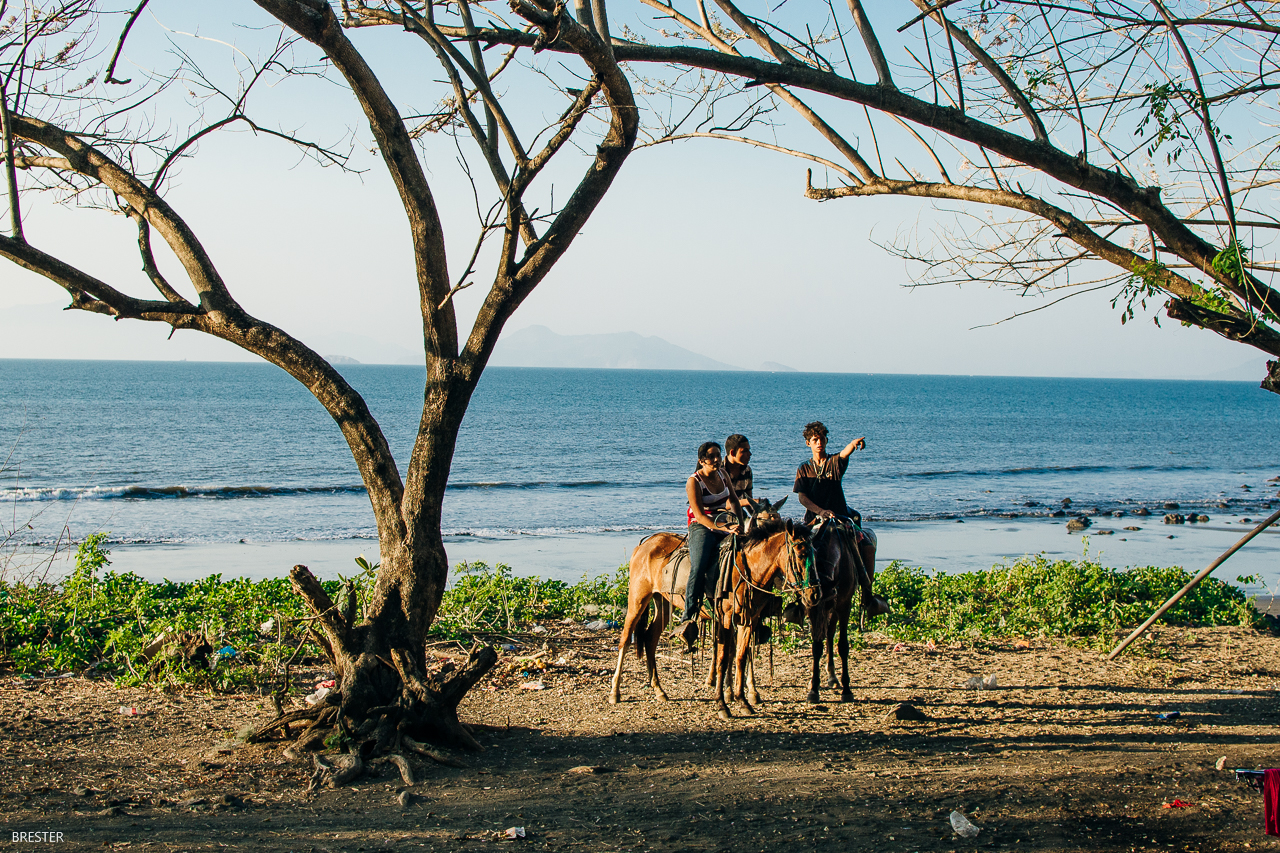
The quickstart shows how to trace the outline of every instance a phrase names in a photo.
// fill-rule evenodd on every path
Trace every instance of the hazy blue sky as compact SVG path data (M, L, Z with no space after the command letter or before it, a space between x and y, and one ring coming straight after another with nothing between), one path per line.
M852 199L821 204L803 199L805 163L726 142L695 141L637 151L569 254L509 322L510 330L541 323L562 334L628 331L657 336L724 362L749 365L772 359L802 370L1084 376L1197 377L1262 360L1255 350L1168 322L1156 329L1149 315L1122 327L1107 294L1091 294L998 326L977 328L1044 303L980 286L909 289L908 267L873 244L930 224L935 215L927 202L898 199ZM210 139L178 175L169 198L200 236L246 309L296 334L324 353L341 352L366 360L387 360L422 351L408 236L397 198L378 161L358 151L361 176L318 167L278 142L237 131ZM65 300L57 286L8 264L0 268L0 358L250 359L232 346L186 331L166 341L167 327L56 310ZM61 210L28 200L26 228L31 241L138 295L149 295L136 254L132 224L121 216L86 210ZM336 86L285 84L254 101L259 117L331 141L360 118L348 94ZM454 275L471 249L476 218L470 188L459 174L452 139L431 137L425 159L444 218ZM416 108L428 108L445 93L421 51L408 49L403 32L358 32L353 38L373 48L383 78L402 73L397 89ZM189 8L173 0L153 4L129 50L134 65L156 62L162 42L157 20L174 29L194 28ZM228 65L232 53L222 45L173 36L212 63ZM524 118L560 112L561 101L533 102L517 87ZM456 299L464 322L469 322L483 295L482 281ZM239 42L258 35L206 23L201 33ZM572 170L562 167L554 176L562 199L571 189ZM239 0L249 23L268 24L262 12Z

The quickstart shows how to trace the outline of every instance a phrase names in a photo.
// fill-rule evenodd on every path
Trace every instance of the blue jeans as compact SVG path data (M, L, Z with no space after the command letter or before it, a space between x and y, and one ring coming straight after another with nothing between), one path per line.
M713 592L718 574L717 560L720 542L725 538L726 534L712 530L694 521L688 528L688 544L690 556L690 568L686 590L684 616L685 621L696 618L698 606L703 595Z

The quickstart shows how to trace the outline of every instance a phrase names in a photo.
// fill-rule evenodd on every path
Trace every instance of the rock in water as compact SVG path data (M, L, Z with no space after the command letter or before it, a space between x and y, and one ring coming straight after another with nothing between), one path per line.
M1185 524L1185 517L1180 514L1166 514L1164 518L1164 524Z
M1135 510L1133 514L1137 516L1148 516L1152 513L1146 507L1141 507Z
M1066 528L1068 532L1079 532L1089 527L1091 523L1087 517L1078 517L1067 521Z

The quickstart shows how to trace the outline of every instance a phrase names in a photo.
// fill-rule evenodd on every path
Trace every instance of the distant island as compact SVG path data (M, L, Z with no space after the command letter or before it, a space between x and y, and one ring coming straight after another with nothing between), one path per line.
M536 325L508 334L497 343L489 363L493 366L580 368L741 371L745 368L724 363L683 348L655 336L646 337L634 332L603 334L561 335L544 326Z

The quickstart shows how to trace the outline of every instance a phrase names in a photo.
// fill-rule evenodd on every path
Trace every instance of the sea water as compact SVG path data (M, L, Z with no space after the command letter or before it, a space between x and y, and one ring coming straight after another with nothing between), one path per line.
M684 488L700 443L743 432L752 440L756 495L777 499L790 494L796 466L809 455L800 433L807 422L822 419L831 430L831 453L861 435L868 446L852 456L844 485L850 503L872 524L940 537L943 524L996 525L1051 517L1064 506L1124 535L1140 506L1153 512L1140 526L1158 528L1169 502L1182 514L1205 514L1219 531L1242 533L1271 507L1280 470L1280 399L1249 383L893 375L491 368L483 375L459 436L443 511L448 542L502 542L520 539L614 536L633 541L646 531L684 527ZM356 468L336 424L302 386L279 369L266 364L0 360L0 446L7 457L0 492L9 521L31 521L26 541L49 544L62 535L108 530L112 545L182 546L365 541L376 554L376 526ZM382 426L402 472L408 464L422 406L424 371L416 366L341 366Z

